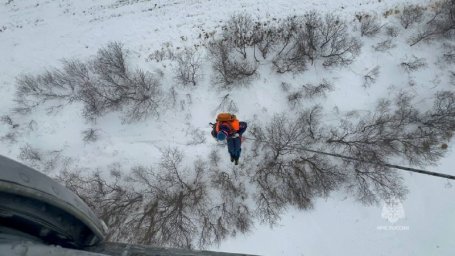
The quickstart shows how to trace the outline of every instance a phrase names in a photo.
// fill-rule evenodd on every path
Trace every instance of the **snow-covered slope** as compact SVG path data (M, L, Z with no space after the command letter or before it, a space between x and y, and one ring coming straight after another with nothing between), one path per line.
M217 147L210 137L208 122L213 121L220 101L227 93L237 106L240 119L250 121L259 115L268 119L274 114L288 111L287 99L280 86L284 82L290 84L292 88L308 83L316 83L325 78L335 86L327 98L305 104L321 103L325 110L325 120L329 123L336 118L336 113L345 113L352 110L367 111L373 108L377 99L394 97L401 89L416 95L420 109L431 107L432 94L439 90L455 90L449 86L448 71L455 67L439 64L441 44L421 44L411 47L406 41L414 31L402 29L395 14L384 18L382 13L408 3L427 4L431 1L417 0L410 1L368 0L345 1L337 0L316 0L306 1L292 0L266 1L248 0L244 1L200 0L157 1L133 0L117 1L65 0L15 0L0 4L0 77L0 116L10 115L14 123L19 123L14 140L1 140L0 154L19 160L20 151L26 144L44 151L58 151L58 156L71 158L82 169L102 169L115 163L126 167L157 164L161 150L169 146L181 149L190 160L205 155ZM372 47L388 38L384 31L372 38L362 37L362 53L353 64L345 68L326 69L317 64L301 74L272 75L267 65L260 68L260 75L248 86L233 91L219 90L211 82L212 71L209 64L203 65L203 76L198 87L182 88L173 78L173 63L157 63L149 58L150 54L166 45L170 50L202 43L204 35L219 31L221 26L232 14L245 12L262 21L303 14L310 10L340 15L353 24L357 24L355 14L363 12L375 12L380 15L384 27L391 25L399 28L399 36L392 41L397 46L383 52L375 51ZM455 242L451 238L455 233L455 206L451 199L455 197L455 190L448 181L404 172L405 184L409 189L408 197L403 203L404 217L393 224L406 230L383 230L392 224L381 216L383 205L367 207L359 204L341 194L335 194L330 199L318 201L313 210L303 212L290 208L276 227L257 224L253 232L224 241L217 250L268 255L448 255L455 253ZM166 89L177 87L179 106L163 111L159 117L132 124L123 124L118 114L112 113L100 118L94 123L86 121L81 115L81 106L76 103L50 115L43 109L24 116L10 113L14 106L15 78L23 73L38 74L44 70L61 67L60 60L74 58L85 60L96 54L97 50L112 41L122 42L129 51L128 59L134 66L150 71L161 70L164 74L162 83ZM399 66L400 62L413 56L426 59L427 66L418 73L406 74ZM447 155L432 169L454 174L455 154L452 141L449 146ZM362 87L364 75L376 66L381 68L376 82L368 88ZM93 128L99 130L99 139L94 143L83 142L81 131ZM191 143L193 131L203 131L207 142L195 145ZM0 127L0 137L11 133L11 127L2 123ZM230 166L224 148L218 148L225 166ZM59 173L56 169L43 171L53 175ZM409 81L414 81L416 85L409 85Z

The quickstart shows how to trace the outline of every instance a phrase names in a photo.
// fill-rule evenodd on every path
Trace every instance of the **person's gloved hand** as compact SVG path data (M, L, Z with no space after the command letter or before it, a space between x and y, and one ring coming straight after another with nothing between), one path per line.
M237 133L234 134L230 137L234 138L238 138L239 136L239 134Z

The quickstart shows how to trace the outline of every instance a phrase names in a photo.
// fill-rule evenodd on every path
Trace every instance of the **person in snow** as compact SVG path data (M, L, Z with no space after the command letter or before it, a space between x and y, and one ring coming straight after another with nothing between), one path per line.
M212 125L213 128L211 133L213 137L219 141L223 141L226 139L231 162L235 162L235 165L237 165L240 157L241 149L242 135L245 131L247 127L247 122L239 122L235 115L228 113L221 113L217 115L216 123Z

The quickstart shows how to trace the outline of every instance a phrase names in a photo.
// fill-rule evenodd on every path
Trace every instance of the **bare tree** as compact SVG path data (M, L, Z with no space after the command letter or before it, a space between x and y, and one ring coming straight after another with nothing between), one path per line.
M415 23L419 23L421 22L423 18L424 10L425 9L420 6L416 5L408 5L404 6L400 16L400 21L402 26L406 29L410 26Z
M415 56L412 56L412 58L407 58L402 61L400 65L408 73L416 71L423 68L427 65L424 58L419 58Z
M319 47L321 52L320 56L324 59L323 64L326 68L333 65L348 65L360 54L361 44L357 39L349 35L348 28L346 22L340 19L341 18L329 14L325 16L322 26L319 28L322 40L319 43Z
M414 164L419 164L433 162L439 158L442 152L435 146L441 141L438 134L435 129L426 131L416 125L422 117L421 113L414 108L411 103L412 97L404 93L400 93L395 100L395 112L390 108L391 102L387 100L380 101L376 109L373 113L362 118L355 124L347 120L343 121L340 126L342 130L336 129L332 130L331 135L327 142L332 143L345 148L345 153L375 163L380 163L386 161L390 155L396 155L404 158Z
M22 75L17 78L17 85L16 98L17 106L14 110L19 113L30 113L35 108L45 103L50 102L54 103L49 108L49 110L55 110L61 108L63 105L62 101L68 104L78 99L77 88L76 88L78 81L71 78L68 74L68 72L77 72L72 68L81 64L76 61L64 61L64 65L68 67L62 71L60 70L46 71L44 74L35 76L27 75Z
M398 28L394 26L387 26L386 29L386 35L392 38L397 37L398 35Z
M368 71L363 77L363 86L364 88L368 88L375 83L379 75L380 68L379 66L375 66L375 67Z
M42 172L46 173L50 173L54 171L67 165L72 159L62 156L62 150L44 150L34 147L27 143L22 147L20 149L20 153L18 157L20 160Z
M455 26L455 0L443 0L436 3L431 14L431 18L426 23L417 34L410 38L410 45L412 46L422 41L433 39L435 38L446 37L450 38L454 36Z
M30 144L26 144L25 146L21 147L20 152L20 154L18 158L31 164L35 167L37 163L42 161L43 157L39 151L31 146Z
M419 120L420 124L420 128L428 133L437 134L437 136L441 138L441 140L450 140L455 132L455 93L452 91L440 91L435 94L435 99L433 109L425 112Z
M234 101L230 96L230 94L226 94L226 95L222 97L221 101L217 108L215 109L214 113L222 112L237 113L239 110L236 103Z
M265 59L266 59L270 51L274 50L278 42L278 36L279 32L277 31L276 27L272 26L272 24L268 23L261 24L257 22L255 30L256 32L256 37L257 47L261 53L264 60Z
M187 129L187 133L186 134L189 139L190 139L187 143L187 145L197 145L202 144L206 142L206 132L198 128L189 127L189 129Z
M91 68L96 76L95 82L83 84L81 91L81 100L85 103L84 116L89 119L93 119L109 111L116 111L125 108L124 121L129 122L141 120L151 115L157 115L161 97L161 92L159 80L150 73L141 70L129 71L125 60L125 53L121 44L115 42L109 44L106 48L100 49L96 57L91 64Z
M185 48L182 53L177 54L176 58L178 65L175 71L176 73L176 79L184 85L193 84L191 85L196 86L197 82L201 75L200 72L201 64L201 60L200 55L197 51L197 49L193 49Z
M13 122L12 118L8 115L4 115L0 117L0 121L5 124L10 126L10 127L14 129L19 127L19 124Z
M220 200L216 200L203 217L202 227L200 239L200 243L218 243L230 235L236 235L237 232L241 233L245 233L249 231L253 224L253 216L247 203L248 193L246 188L245 179L238 170L232 168L232 171L222 169L218 164L216 151L211 153L210 183L216 194L216 196Z
M280 25L279 29L284 32L280 35L281 41L281 50L276 54L273 63L278 73L282 73L290 71L302 71L306 69L307 62L313 64L315 60L322 59L324 66L328 67L333 65L348 64L358 55L361 46L358 40L349 36L346 23L337 16L327 15L324 18L314 12L310 12L301 17L297 17L289 18Z
M255 30L255 25L253 20L250 15L245 13L239 14L234 14L227 22L224 28L224 39L229 41L233 45L235 50L239 52L245 60L247 57L247 51L248 47L256 44L255 39L257 39L254 34Z
M308 85L303 85L303 90L304 98L309 99L316 97L326 97L327 93L334 90L333 85L326 80L324 78L318 85L306 84Z
M291 109L295 109L298 105L299 107L304 96L302 90L297 90L299 91L296 91L289 93L287 97L289 105L290 105Z
M87 143L91 142L95 142L98 138L98 131L97 129L89 128L89 129L82 131L83 139L83 141Z
M247 59L241 60L236 60L235 56L231 56L232 48L227 41L221 40L212 41L209 47L209 51L211 58L212 62L212 66L215 72L215 81L225 87L229 87L231 85L235 82L239 83L244 82L249 78L255 75L258 67L257 63L255 61L251 61Z
M207 166L201 161L196 161L193 170L186 169L182 166L183 154L175 149L169 149L164 152L160 167L163 169L159 172L155 172L151 169L137 168L134 171L134 180L145 187L146 198L147 202L143 210L147 214L141 213L136 217L131 228L137 231L141 235L139 242L148 244L154 243L173 246L190 248L194 246L195 237L199 233L200 217L206 211L210 201L208 196L207 185L204 178Z
M362 14L360 20L360 28L361 36L365 36L370 37L377 35L380 31L382 27L377 16L373 14Z
M128 226L132 213L137 212L143 204L144 200L144 195L134 190L134 186L129 186L120 170L115 166L110 172L109 177L104 177L100 172L96 172L83 174L80 170L70 169L64 170L55 178L60 182L75 193L95 211L96 215L106 223L110 227L107 236L107 240L112 241L126 241L125 237L129 238L141 235L138 233L127 233L130 231Z
M443 55L443 60L451 64L455 64L455 47L454 45L444 44L444 47L445 51Z
M255 198L257 206L256 213L261 221L274 224L287 205L292 205L302 209L312 208L313 200L318 197L325 197L332 191L338 187L343 178L341 174L328 158L304 151L303 145L309 144L316 146L321 138L320 115L320 107L314 107L301 113L297 120L290 120L284 115L275 116L265 128L253 127L253 135L256 140L256 147L262 152L257 158L257 167L252 174L252 180L256 186Z
M42 75L35 76L23 75L18 80L17 95L16 100L18 104L16 111L23 113L29 112L34 108L48 102L54 102L47 110L52 111L75 101L80 101L84 103L83 115L88 119L92 120L110 111L124 110L124 121L128 122L140 120L152 115L157 115L161 97L160 83L152 74L140 70L130 71L125 60L125 51L120 43L114 42L99 50L97 56L88 64L75 60L63 60L63 68L59 70L49 71Z
M396 47L396 44L393 43L392 39L387 39L373 46L373 49L377 51L384 52Z

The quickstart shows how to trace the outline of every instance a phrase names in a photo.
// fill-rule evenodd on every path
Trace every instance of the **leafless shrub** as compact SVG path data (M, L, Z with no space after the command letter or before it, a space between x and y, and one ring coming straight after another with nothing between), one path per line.
M96 129L90 128L82 132L83 137L83 141L87 143L93 142L97 141L99 135L98 134L98 130Z
M346 22L342 20L338 17L329 14L325 16L323 24L320 32L322 37L319 45L321 53L321 57L323 58L323 66L328 67L334 65L347 65L351 63L360 52L361 44L356 38L350 36L348 31Z
M449 75L450 75L451 84L455 86L455 72L454 71L450 71Z
M410 26L415 23L419 23L421 22L423 18L424 10L425 9L420 6L416 5L408 5L404 6L400 16L400 21L402 26L406 29Z
M439 146L440 140L434 130L423 130L416 125L421 117L419 112L411 105L412 98L405 94L400 94L396 100L396 110L392 111L390 102L386 100L380 102L374 113L363 117L355 123L345 120L337 128L332 129L327 142L343 154L362 160L358 162L345 162L345 167L350 176L347 185L348 190L354 193L359 200L365 203L375 203L381 198L400 197L404 196L406 190L401 183L401 178L394 172L383 166L382 163L386 162L393 156L403 157L414 164L421 164L435 161L443 154Z
M12 118L8 115L3 115L0 119L1 122L5 124L10 126L10 127L14 129L19 127L19 124L13 122Z
M177 54L176 58L178 65L175 71L176 73L176 79L184 85L193 84L191 85L196 86L197 81L200 77L201 59L199 54L196 49L192 49L186 48L181 53Z
M253 217L246 202L248 196L243 177L236 170L232 174L217 168L216 153L212 152L212 158L215 162L209 167L203 160L196 160L192 166L185 166L182 152L175 149L165 149L163 153L159 169L137 166L132 169L131 175L124 176L120 166L112 166L109 178L100 172L88 173L66 169L56 178L83 199L110 228L107 237L108 241L117 241L165 246L192 248L197 247L202 248L221 241L229 236L234 235L238 232L244 233L251 229Z
M190 138L189 142L187 142L187 145L197 145L202 144L206 142L206 133L200 129L198 128L193 128L188 130L186 135Z
M128 122L139 121L151 115L158 115L158 109L161 97L161 92L159 80L154 77L153 74L139 70L133 72L129 71L125 59L125 53L121 44L116 42L108 44L108 47L99 50L97 55L91 65L93 71L97 77L97 82L85 83L81 89L81 99L85 104L83 115L88 119L95 119L106 112L124 109L124 121Z
M293 109L294 109L301 104L302 99L304 98L304 94L303 94L302 90L297 90L299 91L292 92L288 94L287 99L288 97L288 102L292 110Z
M289 92L291 85L289 83L283 82L282 81L281 85L280 89L281 88L283 92Z
M23 75L18 80L17 95L16 100L18 104L17 111L23 113L29 112L36 107L50 101L55 102L47 109L54 110L76 101L84 102L83 114L87 119L92 120L110 111L117 111L122 110L124 114L124 121L129 122L141 120L151 115L157 115L161 96L160 82L152 74L141 70L130 71L125 61L125 51L120 43L114 42L99 50L97 56L88 64L75 60L64 60L62 70L55 70L51 72L47 72L43 75L33 76Z
M50 150L46 151L33 147L29 143L20 148L20 153L18 158L23 161L27 164L42 172L46 173L50 173L54 171L67 165L71 160L70 158L61 156L62 150Z
M310 85L312 84L303 85L303 90L304 98L309 99L316 97L326 97L326 93L332 91L333 91L333 85L324 79L322 82L317 85Z
M11 143L12 144L17 142L18 133L15 131L11 131L7 133L4 136L0 137L0 141L5 142Z
M223 27L224 33L224 39L229 40L230 43L232 43L234 49L240 53L245 60L247 57L247 47L255 45L255 25L253 20L249 14L243 13L241 14L234 14L227 22L224 28Z
M18 158L23 161L25 161L33 165L34 166L36 166L37 163L42 161L43 160L43 156L41 154L38 150L39 149L33 148L30 144L26 144L26 145L20 148L20 154Z
M377 78L378 78L380 70L380 68L379 66L375 66L375 67L368 71L368 73L363 76L363 86L364 88L368 88L375 83Z
M312 208L313 200L318 197L325 197L332 191L338 187L343 177L327 158L302 150L303 145L317 145L321 135L320 120L320 107L315 107L303 112L297 120L290 120L284 115L276 116L265 128L259 127L254 127L254 135L257 140L267 141L267 143L255 145L262 151L257 160L257 165L252 176L256 189L255 199L257 206L256 213L261 221L274 224L287 205L292 205L302 209Z
M405 71L409 73L412 72L416 71L427 66L425 65L427 65L424 58L419 58L415 56L411 57L413 58L408 58L402 61L400 65Z
M373 37L379 33L382 27L377 16L373 14L364 14L361 16L360 23L360 28L361 36Z
M345 162L344 168L347 172L347 180L345 187L347 192L355 196L358 201L364 204L368 205L376 203L380 200L386 200L392 198L403 198L407 192L407 190L403 185L403 178L397 174L396 171L391 170L380 165L356 162Z
M309 60L313 61L315 57L314 53L316 49L314 44L316 27L317 28L321 26L321 18L315 14L317 13L309 13L303 17L293 16L286 19L279 24L278 30L281 31L280 38L281 48L275 56L273 60L274 67L278 73L284 73L290 71L304 71Z
M207 171L204 163L200 161L195 162L194 169L191 171L182 166L183 156L181 152L172 149L164 151L159 173L149 169L137 168L134 171L134 180L145 187L147 196L144 211L148 213L147 215L140 214L133 219L137 220L131 227L132 230L136 230L140 237L139 242L149 244L157 244L190 248L194 246L193 243L199 232L200 218L206 212L210 202L208 196L207 185L204 178L204 173Z
M13 122L10 116L8 115L3 115L0 119L1 122L7 125L13 126Z
M430 19L426 23L420 30L417 34L410 38L410 45L412 46L422 41L438 38L452 38L455 34L455 1L451 0L443 0L436 3L432 11Z
M203 241L213 239L217 244L232 232L234 236L237 232L244 233L248 232L251 228L253 224L253 216L247 203L248 193L244 182L245 180L235 169L231 172L227 171L222 171L215 166L211 168L210 179L211 186L219 195L220 200L209 212L210 215L205 216L203 230L201 237ZM215 234L215 236L210 237L210 234ZM209 234L208 239L204 235Z
M394 38L398 36L398 28L394 26L390 26L386 27L386 35L390 37Z
M387 51L397 46L393 43L392 39L387 39L381 42L380 42L374 46L373 45L374 50L378 51L383 52Z
M455 47L454 45L444 44L444 47L445 51L443 55L443 60L451 64L455 64Z
M167 43L159 50L155 50L154 52L150 54L148 58L157 62L160 62L166 60L174 60L176 56L175 55L175 54L169 43Z
M333 143L344 148L344 152L371 163L381 163L387 161L389 157L393 155L403 157L414 164L421 164L435 161L441 156L441 152L437 146L440 142L439 132L434 129L422 130L423 126L417 126L428 113L424 115L415 109L412 104L412 97L404 93L400 93L395 100L395 111L392 110L390 101L386 100L380 101L376 109L373 113L362 118L355 124L348 121L342 122L341 129L335 129L331 131L331 136L326 142Z
M76 194L95 211L96 215L106 223L110 227L107 236L107 241L122 241L122 236L131 237L140 234L136 232L129 234L127 229L129 224L134 221L131 217L132 213L139 211L143 204L144 199L144 195L136 191L134 187L128 186L124 176L120 170L113 168L110 173L110 177L103 177L100 172L88 173L83 174L80 170L64 170L55 178L60 182Z
M283 31L280 35L281 42L280 46L281 48L276 55L273 61L276 71L280 73L291 71L302 71L306 69L307 63L313 63L317 59L322 59L324 67L335 65L349 64L358 55L361 46L358 40L348 35L346 22L338 17L330 14L323 17L312 11L301 17L294 16L287 19L280 24L278 29Z
M233 113L237 113L239 110L236 104L232 98L231 99L230 94L226 94L221 100L220 104L218 106L215 110L214 113L224 112Z
M27 128L28 130L32 131L36 130L36 128L38 125L36 121L34 120L32 120L28 123Z
M257 22L256 25L255 32L256 30L257 43L257 47L261 53L264 60L265 59L266 59L270 51L274 50L275 46L277 45L278 39L278 35L279 33L275 27L274 27L269 23L264 23L262 24Z
M424 113L420 119L420 128L429 133L436 133L438 137L442 140L450 140L455 132L455 93L452 91L440 91L435 94L435 99L433 109Z
M35 76L27 75L21 75L17 80L16 100L17 106L14 111L22 114L29 113L35 108L45 103L50 102L54 103L47 110L57 110L67 104L71 103L78 99L77 86L78 82L83 82L73 78L71 74L75 72L82 71L83 65L81 62L65 60L63 63L65 67L63 70L59 70L47 71L43 74Z
M212 66L215 72L215 81L225 87L231 86L234 82L241 83L246 81L250 78L255 75L258 67L257 63L255 61L251 61L247 59L240 60L236 60L232 53L233 49L227 41L218 40L216 41L212 41L209 46L209 51L212 62Z

